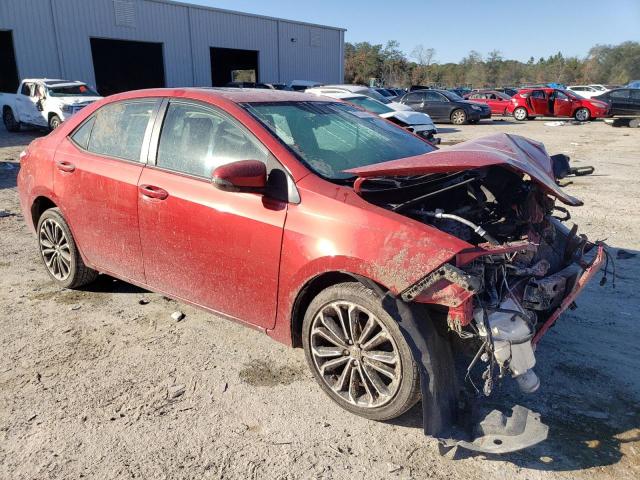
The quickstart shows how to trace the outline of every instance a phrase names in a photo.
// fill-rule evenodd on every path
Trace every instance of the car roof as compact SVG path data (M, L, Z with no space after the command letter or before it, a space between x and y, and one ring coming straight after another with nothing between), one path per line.
M364 90L368 90L371 88L364 85L342 84L331 84L329 85L325 85L322 87L326 88L330 88L346 90L353 92L356 92Z
M86 83L75 80L54 79L42 78L27 78L22 80L25 82L32 82L30 83L39 82L43 83L47 86L75 85L84 85Z
M129 91L114 95L114 100L121 100L133 98L141 98L147 96L176 97L187 97L192 96L202 99L208 97L227 100L234 103L257 102L316 101L321 101L317 95L301 92L270 89L242 88L208 87L190 87L186 88L161 88Z

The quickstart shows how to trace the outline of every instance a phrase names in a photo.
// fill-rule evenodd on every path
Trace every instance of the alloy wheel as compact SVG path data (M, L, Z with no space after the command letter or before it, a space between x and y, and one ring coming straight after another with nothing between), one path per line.
M452 122L457 125L460 125L464 123L466 119L466 115L462 110L458 110L452 113Z
M46 266L50 273L58 280L63 281L68 278L71 272L71 251L68 239L61 225L53 219L48 218L41 225L38 238L41 252L43 258Z
M516 108L516 110L514 112L514 116L516 119L517 120L521 121L526 119L527 115L527 111L524 108L520 107L521 108Z
M351 404L359 407L370 408L379 407L391 401L398 390L401 382L402 368L398 348L389 332L376 316L364 308L354 303L346 301L335 301L324 306L313 319L310 335L311 354L314 364L324 383L338 395Z
M586 108L582 108L577 111L576 110L575 116L578 121L587 121L589 118L589 112Z

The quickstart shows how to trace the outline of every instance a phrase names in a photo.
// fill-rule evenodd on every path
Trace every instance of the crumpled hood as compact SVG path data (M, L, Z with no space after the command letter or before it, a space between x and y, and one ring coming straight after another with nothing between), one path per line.
M379 115L384 118L388 118L393 117L409 125L433 125L433 121L429 115L420 112L412 111L396 111L382 114Z
M492 166L502 166L527 175L543 187L546 192L568 205L573 206L583 205L582 201L568 194L556 183L553 173L551 160L542 143L517 135L500 133L460 143L453 146L433 151L422 155L404 158L347 170L345 172L364 178L387 176L405 176L421 174L453 172Z

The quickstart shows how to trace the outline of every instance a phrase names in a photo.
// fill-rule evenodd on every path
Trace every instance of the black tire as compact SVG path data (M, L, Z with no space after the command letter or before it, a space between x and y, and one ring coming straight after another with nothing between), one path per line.
M591 115L590 111L586 108L583 107L578 109L574 112L574 117L577 121L584 122L588 121L591 119Z
M79 252L67 223L58 208L53 208L45 211L41 216L38 222L37 230L38 244L40 256L50 277L60 286L64 288L77 288L88 284L94 281L98 277L98 272L86 266L83 261ZM66 241L66 247L58 246L53 254L60 257L64 254L63 264L68 261L67 275L56 275L55 268L50 266L46 257L52 249L47 242L51 238L46 234L45 230L51 226L60 228L61 232L55 232L63 234ZM57 262L50 256L52 265Z
M466 112L462 109L455 109L450 115L450 120L452 124L457 125L462 125L466 123L467 123L467 116Z
M20 123L16 120L11 108L8 107L3 110L3 121L6 128L8 132L20 132Z
M383 307L380 299L372 290L357 282L334 285L322 291L313 299L306 312L303 323L303 345L307 361L316 381L329 397L347 411L369 419L381 421L396 418L415 405L420 398L420 377L418 367L414 360L411 352L396 322ZM335 302L346 302L357 305L373 314L393 340L393 352L399 360L400 368L399 382L391 384L396 392L381 406L360 406L346 400L329 385L321 373L312 353L312 331L314 320L323 309L331 306ZM369 360L363 355L360 359L362 371L370 371ZM364 391L363 378L360 376L359 388ZM356 344L349 348L361 348L356 338ZM356 358L348 357L350 362ZM362 334L363 328L358 335Z
M524 107L518 107L514 109L513 113L513 117L518 121L524 121L529 119L531 117L529 117L527 109Z
M52 131L59 127L62 122L59 116L55 114L54 114L50 116L49 121L49 129Z

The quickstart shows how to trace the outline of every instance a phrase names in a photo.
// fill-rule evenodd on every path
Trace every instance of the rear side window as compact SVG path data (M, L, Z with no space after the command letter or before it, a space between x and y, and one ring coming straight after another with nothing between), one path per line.
M90 152L139 162L144 137L152 112L156 104L152 99L148 101L126 102L112 103L101 108L95 115L95 121L90 136L87 148Z
M618 90L610 92L609 96L612 98L621 99L625 99L629 98L629 95L630 91L628 90Z
M426 101L437 102L442 102L447 101L444 96L437 92L429 91L425 93L426 97Z
M410 102L422 102L424 98L424 95L419 93L412 93L407 95L404 99L405 101Z
M221 165L240 160L258 160L266 163L269 154L267 150L255 140L241 127L237 123L221 113L193 104L171 103L167 110L160 137L156 162L157 166L180 172L202 177L210 178L213 170Z
M545 99L545 92L541 90L534 90L531 94L531 96L532 98Z

